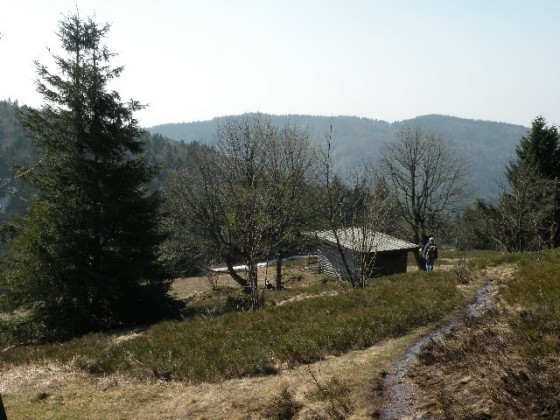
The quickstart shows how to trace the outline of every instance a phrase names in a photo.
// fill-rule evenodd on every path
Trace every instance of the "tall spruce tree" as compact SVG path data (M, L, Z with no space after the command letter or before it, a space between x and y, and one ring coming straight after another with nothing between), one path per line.
M546 233L550 240L546 242L548 246L560 246L560 240L560 196L559 192L560 182L560 133L555 125L548 126L544 117L538 115L532 122L531 130L521 140L516 150L516 159L509 164L506 170L506 176L514 192L517 190L517 185L525 185L519 180L524 174L530 177L527 181L534 185L533 189L537 191L536 185L540 185L541 181L547 181L547 189L545 194L535 194L536 205L542 209L548 209L548 215L543 221L537 231Z
M159 316L168 304L169 279L158 258L158 246L162 239L158 222L159 197L148 193L147 186L157 172L157 168L148 164L143 157L142 133L132 113L142 107L136 102L122 103L119 93L109 90L108 83L121 75L122 68L109 65L113 55L102 42L109 29L109 24L100 25L90 18L83 19L78 13L64 17L60 23L58 34L64 54L53 56L59 72L53 73L36 61L38 92L45 98L41 110L31 110L22 116L22 123L42 152L41 161L25 176L37 193L30 208L16 223L18 234L11 245L5 278L11 293L11 304L27 310L36 327L50 334L49 338L63 338L91 331L134 324Z
M522 138L516 150L517 159L511 163L507 170L506 175L510 178L515 177L516 171L520 166L528 166L540 176L546 179L554 180L560 178L560 135L557 127L553 126L548 127L544 117L538 116L533 120L531 128L527 135Z

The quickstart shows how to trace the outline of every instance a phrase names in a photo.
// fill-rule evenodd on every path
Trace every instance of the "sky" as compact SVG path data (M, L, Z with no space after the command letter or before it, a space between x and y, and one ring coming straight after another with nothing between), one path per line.
M20 105L39 106L44 102L36 91L35 59L56 73L49 51L60 55L62 46L56 34L59 21L78 10L82 17L92 17L98 22L112 24L104 43L117 55L111 63L115 66L125 65L122 75L111 87L118 91L124 101L132 98L149 106L134 115L145 128L160 124L208 120L215 117L253 112L276 114L342 115L364 117L394 122L429 114L444 114L463 118L504 122L529 126L535 117L541 115L551 124L560 125L560 2L555 0L130 0L3 0L0 6L0 99L17 100Z

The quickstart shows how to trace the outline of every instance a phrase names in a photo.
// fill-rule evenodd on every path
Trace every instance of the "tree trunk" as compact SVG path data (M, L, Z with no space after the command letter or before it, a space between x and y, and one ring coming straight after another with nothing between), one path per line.
M276 290L278 291L282 289L282 256L278 255L276 259Z
M251 304L252 310L257 310L259 307L257 281L258 272L257 271L257 265L255 262L251 262L248 264L249 278L249 282L251 290Z
M7 420L7 417L4 406L3 404L1 394L0 397L0 420Z
M244 278L238 274L237 273L233 267L232 261L228 258L225 259L225 260L228 273L235 282L242 286L245 291L246 291L250 290L251 284Z
M417 220L416 224L417 228L414 233L414 240L418 245L418 250L414 252L416 263L419 270L426 271L426 263L425 259L423 255L423 248L427 240L428 239L423 225L417 216Z

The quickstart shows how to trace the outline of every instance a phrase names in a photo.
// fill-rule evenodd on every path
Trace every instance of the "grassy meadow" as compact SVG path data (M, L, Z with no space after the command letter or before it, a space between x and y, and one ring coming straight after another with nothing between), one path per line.
M279 292L267 292L264 297L265 309L257 311L235 311L243 302L244 296L228 286L219 286L204 293L188 297L187 313L189 317L182 321L171 321L149 326L130 337L120 340L109 334L91 334L65 343L36 346L19 346L3 351L0 356L0 362L10 364L54 362L71 366L95 374L124 374L145 380L158 379L184 381L189 383L214 382L249 376L275 374L279 369L313 362L328 356L366 348L387 338L400 336L413 329L439 320L461 305L462 299L449 272L435 272L429 275L422 272L411 273L376 279L367 288L360 290L350 289L345 282L327 281L318 273L294 275L299 266L295 263L287 274L287 290Z
M278 292L262 291L263 309L255 312L244 310L245 298L227 277L177 279L172 291L186 303L185 319L144 326L135 330L91 334L62 343L44 345L12 346L5 343L0 354L0 371L7 372L18 367L47 366L55 373L59 368L102 381L133 381L119 397L106 402L105 412L127 412L135 404L153 404L152 410L163 410L161 400L163 391L149 384L167 384L172 387L198 386L205 387L234 380L244 381L254 378L284 377L284 373L322 362L326 366L329 361L359 354L372 346L382 345L384 356L379 359L364 356L364 366L344 377L341 370L327 382L320 382L311 370L305 377L316 385L319 399L323 398L330 407L336 399L339 414L359 409L346 402L361 395L363 404L371 404L371 395L377 385L373 376L383 370L382 366L406 346L407 340L389 350L389 343L447 319L473 297L474 288L465 281L465 270L472 280L485 265L516 264L520 267L513 281L500 284L500 297L517 309L510 322L520 343L520 357L557 360L559 341L557 333L560 323L558 274L560 270L560 259L553 254L545 255L537 262L532 254L512 256L487 253L470 254L464 267L456 263L464 254L443 252L435 272L429 274L410 268L409 273L374 279L366 289L351 289L347 283L327 278L303 260L287 262L285 273L286 289ZM19 418L40 417L43 392L0 389L8 412ZM52 418L91 417L80 412L77 406L94 407L99 404L89 392L82 390L67 393L64 402L57 402L48 394L43 398L51 402ZM299 410L295 391L289 392L283 386L278 389L273 403L268 405L268 418L285 418L282 410ZM191 406L200 403L202 397L193 398ZM359 377L361 381L358 389L352 385ZM157 418L155 412L140 417ZM376 409L368 406L365 410L371 414ZM206 418L202 411L197 418Z

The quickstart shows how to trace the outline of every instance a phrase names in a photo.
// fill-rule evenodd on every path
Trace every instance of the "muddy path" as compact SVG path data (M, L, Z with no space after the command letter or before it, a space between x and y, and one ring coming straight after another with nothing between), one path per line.
M396 419L432 419L435 415L431 410L435 404L424 396L409 374L410 369L416 361L419 354L423 347L431 342L437 341L453 330L461 327L464 321L464 316L460 317L435 329L422 337L410 346L405 352L391 367L390 371L385 374L383 383L384 403L379 413L381 419L391 420ZM493 278L488 276L476 291L476 301L466 306L465 315L472 318L477 318L482 316L493 307L492 295L497 286Z

